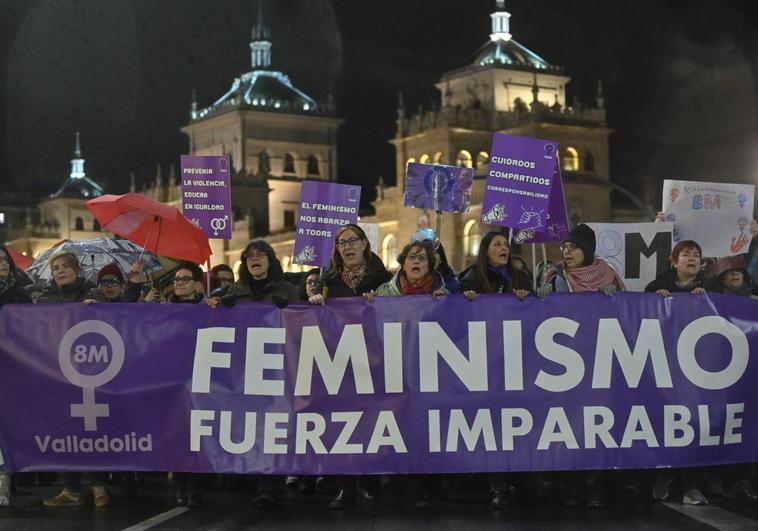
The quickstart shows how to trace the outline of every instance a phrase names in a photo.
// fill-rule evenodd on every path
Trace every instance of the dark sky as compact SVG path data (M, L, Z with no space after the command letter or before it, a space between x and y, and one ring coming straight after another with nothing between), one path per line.
M0 0L0 67L4 72L0 91L0 183L5 191L13 186L35 196L53 191L68 174L75 130L81 131L87 174L119 193L133 171L140 182L154 177L157 163L174 164L189 145L179 128L187 122L191 91L196 88L200 106L206 106L226 91L234 77L250 69L248 42L257 11L257 0ZM554 64L561 65L572 78L567 97L593 103L597 78L604 82L608 120L615 132L611 139L611 171L613 179L636 191L643 176L755 183L758 166L758 83L758 10L750 0L697 2L640 0L633 2L545 0L508 0L513 38ZM443 71L465 65L488 38L494 0L331 0L266 0L263 9L272 33L274 67L288 73L295 85L321 100L333 85L340 117L347 120L339 135L340 180L372 185L380 174L391 183L394 178L394 151L386 141L393 136L397 91L403 90L407 108L428 107L438 95L432 85Z

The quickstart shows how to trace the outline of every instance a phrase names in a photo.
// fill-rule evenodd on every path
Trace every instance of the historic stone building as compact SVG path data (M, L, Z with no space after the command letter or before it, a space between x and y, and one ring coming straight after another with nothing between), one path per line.
M441 107L409 114L400 93L398 100L396 134L390 141L395 146L397 186L390 188L379 187L374 216L366 220L380 223L380 256L391 267L398 252L418 227L435 224L435 213L403 208L403 182L408 162L437 163L475 168L471 212L462 215L444 214L441 238L451 264L459 269L470 263L477 252L482 233L490 228L480 223L482 197L493 133L497 132L555 140L560 144L559 156L569 217L574 224L584 221L607 221L634 218L635 212L612 212L609 160L609 137L612 131L607 124L601 85L598 81L595 105L588 108L577 101L567 102L565 89L570 80L561 67L553 65L515 40L510 33L510 14L505 11L504 1L497 0L495 12L491 14L492 32L488 41L468 65L443 73L436 86L441 93Z
M234 217L233 239L228 242L212 240L213 260L234 264L250 237L265 236L283 259L284 269L292 269L290 264L301 186L303 179L337 181L337 129L344 121L334 117L335 106L330 94L327 102L318 102L294 86L286 74L272 68L272 44L268 27L264 26L259 2L258 22L253 28L250 45L252 70L234 79L229 90L208 107L199 108L193 100L189 123L181 129L189 138L189 155L230 155L235 174L232 190Z

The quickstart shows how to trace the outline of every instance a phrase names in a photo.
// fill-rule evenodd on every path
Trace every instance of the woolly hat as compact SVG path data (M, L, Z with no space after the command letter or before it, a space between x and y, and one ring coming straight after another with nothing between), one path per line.
M563 240L563 242L571 242L581 248L585 256L585 262L591 262L594 257L596 248L596 237L594 232L587 224L580 224L573 228Z
M104 276L109 275L115 276L123 284L125 280L124 276L119 266L115 263L111 263L104 266L98 273L97 279L98 285Z
M745 266L743 260L738 256L730 256L728 257L720 258L717 263L716 268L716 278L727 272L733 270L739 270L745 273Z

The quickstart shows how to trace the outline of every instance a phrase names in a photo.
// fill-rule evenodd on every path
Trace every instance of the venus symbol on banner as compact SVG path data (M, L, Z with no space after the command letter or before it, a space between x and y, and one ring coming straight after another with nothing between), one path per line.
M95 399L95 388L102 386L114 379L123 367L125 356L125 348L123 339L117 330L109 324L98 320L87 320L79 323L70 328L64 335L60 343L58 360L60 368L64 376L71 384L82 388L83 398L81 404L70 404L70 414L72 418L79 417L83 419L85 431L97 431L97 419L110 417L109 407L108 403L97 403ZM98 374L82 374L72 362L72 347L74 352L73 359L78 363L89 361L102 361L109 364ZM88 334L96 334L104 337L110 345L110 358L107 350L97 349L92 345L76 344L77 340Z

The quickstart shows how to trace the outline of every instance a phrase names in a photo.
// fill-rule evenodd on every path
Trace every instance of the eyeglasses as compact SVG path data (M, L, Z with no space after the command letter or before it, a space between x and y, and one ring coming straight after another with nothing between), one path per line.
M122 284L120 280L116 279L102 279L99 284L103 286L104 287L110 287L121 286Z
M180 277L174 277L173 282L176 283L189 283L195 280L193 278L192 276L182 276Z
M562 253L568 252L571 253L578 249L579 247L573 244L567 243L563 243L565 244L561 244L560 249Z
M428 258L426 254L424 253L420 253L418 254L411 254L407 255L407 259L412 261L427 262Z
M219 276L218 279L219 282L230 282L228 283L234 282L234 278L232 277L223 277Z
M347 246L348 246L352 248L356 246L362 239L363 238L354 237L350 237L352 238L346 239L347 240L341 239L337 240L336 244L338 248L343 248Z
M307 279L309 280L306 280L306 285L309 286L314 286L318 285L318 280L311 279Z

